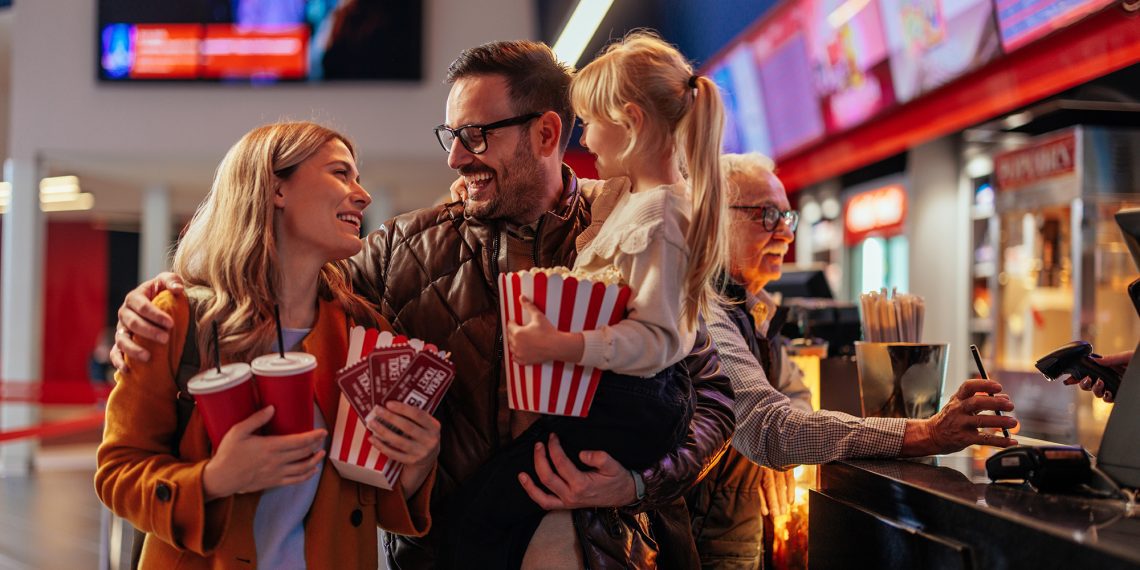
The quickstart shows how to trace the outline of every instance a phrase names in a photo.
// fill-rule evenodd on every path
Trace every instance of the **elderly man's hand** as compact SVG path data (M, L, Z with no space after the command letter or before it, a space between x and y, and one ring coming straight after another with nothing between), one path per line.
M1005 394L998 394L1002 389L1000 384L992 380L972 379L963 383L947 404L934 416L925 420L909 420L906 426L901 453L902 456L918 456L954 452L974 444L1008 447L1018 443L1014 440L984 430L999 428L1014 428L1017 424L1016 419L1008 416L984 415L978 413L985 411L997 411L1008 412L1014 409L1012 401Z
M599 507L617 507L632 504L637 500L635 486L631 473L607 453L600 451L582 451L579 457L581 461L596 470L587 472L579 470L563 450L555 434L549 437L549 462L547 458L546 446L540 442L535 445L534 453L535 469L540 482L549 492L542 490L526 473L520 473L518 479L531 499L546 510L556 510Z
M761 514L765 516L769 515L776 517L789 513L795 501L795 479L792 469L781 471L761 466L760 496L761 502Z

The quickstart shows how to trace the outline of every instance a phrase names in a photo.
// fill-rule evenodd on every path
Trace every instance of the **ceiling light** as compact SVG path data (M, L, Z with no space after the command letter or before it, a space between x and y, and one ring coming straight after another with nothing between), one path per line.
M572 66L576 66L578 61L612 4L614 0L579 0L566 25L552 48L557 58Z

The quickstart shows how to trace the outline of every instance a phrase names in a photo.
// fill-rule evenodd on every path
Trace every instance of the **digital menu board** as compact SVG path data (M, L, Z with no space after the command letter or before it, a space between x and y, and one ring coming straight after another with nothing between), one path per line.
M863 122L881 110L894 104L892 80L887 59L888 51L878 4L870 1L836 0L806 0L801 3L809 50L817 91L820 97L824 121L828 132L838 132Z
M1012 51L1053 31L1076 21L1108 5L1113 4L1115 0L994 0L1001 39L1006 51Z
M893 88L897 102L905 102L936 88L1000 55L1001 49L990 0L878 0L886 34Z
M756 37L744 45L751 45L755 55L763 99L762 105L766 119L773 154L780 157L824 135L824 121L820 110L804 28L803 13L799 2L788 2L777 8Z
M422 0L390 2L270 0L99 0L98 75L104 81L209 80L251 81L262 82L300 80L417 79L421 78Z

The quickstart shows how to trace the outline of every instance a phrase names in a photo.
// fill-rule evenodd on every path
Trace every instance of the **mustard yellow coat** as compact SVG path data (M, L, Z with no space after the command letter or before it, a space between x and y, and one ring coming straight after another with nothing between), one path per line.
M99 449L95 486L99 497L113 512L147 533L140 567L156 569L257 568L253 523L260 493L241 494L205 503L201 478L210 453L209 441L198 410L194 411L178 446L179 457L171 454L176 423L176 375L187 331L190 309L185 297L162 293L154 301L176 321L167 344L140 342L151 354L150 362L129 361L130 371L117 375L117 383L108 400L104 437ZM430 526L428 503L434 478L433 472L414 496L406 501L399 491L387 491L342 478L326 458L315 497L305 522L305 556L309 569L378 568L377 527L400 534L424 535ZM317 322L299 349L318 357L315 384L316 401L327 426L334 426L339 394L333 374L346 363L348 324L344 312L333 302L320 301Z

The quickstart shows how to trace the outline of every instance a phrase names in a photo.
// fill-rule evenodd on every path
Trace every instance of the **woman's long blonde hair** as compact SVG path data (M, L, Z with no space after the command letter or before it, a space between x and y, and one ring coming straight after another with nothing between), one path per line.
M692 67L676 49L651 32L634 30L622 40L607 47L603 53L577 73L571 84L571 102L576 113L587 118L596 118L628 126L633 122L624 109L631 103L640 108L645 117L640 133L631 130L631 140L621 156L623 160L635 153L676 153L682 171L687 172L693 199L692 218L686 238L690 257L683 281L682 319L691 325L699 314L720 298L713 285L725 266L727 243L723 226L725 185L719 161L724 119L723 105L716 85L706 77L694 76Z
M219 165L209 194L196 211L179 242L173 258L173 270L183 278L188 294L195 302L192 316L198 325L197 340L203 365L213 362L211 322L218 322L222 359L244 361L268 352L275 338L274 307L282 278L277 256L273 197L279 185L293 174L298 166L330 141L339 140L356 156L351 140L335 131L311 122L279 122L255 128L231 147ZM353 294L341 261L325 263L318 276L318 295L324 299L337 301L352 318L363 324L374 324L379 317L373 307Z

